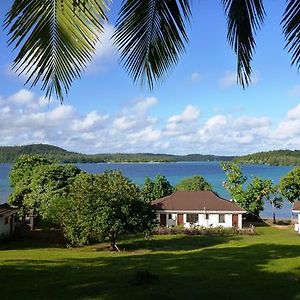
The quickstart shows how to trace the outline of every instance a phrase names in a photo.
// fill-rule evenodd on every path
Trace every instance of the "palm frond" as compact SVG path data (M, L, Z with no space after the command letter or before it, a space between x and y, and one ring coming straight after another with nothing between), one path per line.
M128 72L133 78L135 82L139 81L143 84L146 80L151 90L155 82L162 78L172 66L177 63L181 53L185 51L185 42L188 42L185 21L189 21L191 13L189 0L124 0L120 12L113 38L121 54L121 60Z
M281 24L283 25L283 32L286 39L286 44L285 48L288 48L288 52L292 54L292 64L297 66L298 70L300 69L300 12L300 0L289 0L286 7Z
M79 78L83 70L91 59L95 50L95 45L103 28L101 21L106 19L105 13L106 5L104 0L14 0L13 4L6 17L5 26L9 28L9 44L14 44L19 51L13 63L13 69L20 74L26 74L27 78L26 83L30 82L35 86L40 80L42 83L42 90L46 90L46 96L50 98L54 91L61 102L62 102L74 79Z
M251 63L253 54L256 45L254 36L264 22L265 12L262 0L222 0L227 18L228 31L227 38L231 47L232 47L236 54L237 58L237 82L241 84L244 89L251 81L251 72L252 74Z

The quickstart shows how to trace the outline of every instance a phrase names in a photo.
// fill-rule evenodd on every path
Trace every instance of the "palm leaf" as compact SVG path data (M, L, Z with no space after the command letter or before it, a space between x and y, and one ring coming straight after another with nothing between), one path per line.
M251 72L252 74L251 63L253 54L256 45L254 36L264 22L265 13L262 0L222 0L227 17L228 33L227 37L230 45L236 53L237 59L237 81L245 88L251 81Z
M118 48L121 54L121 61L135 82L139 81L143 84L146 79L150 89L152 89L155 82L162 78L166 74L170 67L178 62L179 56L185 49L185 44L188 40L186 30L185 21L188 21L191 14L189 0L124 0L120 12L116 27L115 33L113 37Z
M300 1L294 0L289 0L283 16L282 24L283 26L283 32L285 36L287 42L285 48L288 48L288 52L292 54L292 64L297 65L299 71L300 65L300 38L299 40L300 32Z
M83 70L91 59L95 50L95 45L101 32L104 30L100 20L106 19L105 12L106 5L104 0L15 0L6 17L5 26L9 28L9 44L14 44L19 51L13 63L13 69L20 74L25 74L28 78L26 83L30 82L35 86L40 80L42 83L42 90L46 90L46 96L50 98L54 91L61 102L68 91L74 79L79 78Z

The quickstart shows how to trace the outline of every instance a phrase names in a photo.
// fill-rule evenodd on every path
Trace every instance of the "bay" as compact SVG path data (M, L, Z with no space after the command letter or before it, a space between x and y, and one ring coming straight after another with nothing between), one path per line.
M147 176L153 179L158 174L164 175L173 185L177 184L182 178L195 175L201 175L213 185L214 191L224 198L230 199L230 196L223 186L223 182L225 181L225 173L220 167L220 162L177 162L175 163L83 163L76 164L80 169L92 173L100 173L106 170L121 170L125 176L129 177L131 180L140 185L142 184ZM281 177L293 168L289 166L271 166L260 164L246 164L241 167L243 172L250 180L255 176L267 179L271 179L274 183L278 183ZM11 168L11 164L0 164L0 203L6 202L8 196L11 191L9 184L8 176ZM280 218L290 218L291 214L291 205L286 201L282 210L276 210L276 215ZM270 205L266 204L264 210L261 214L262 217L272 217L272 210Z

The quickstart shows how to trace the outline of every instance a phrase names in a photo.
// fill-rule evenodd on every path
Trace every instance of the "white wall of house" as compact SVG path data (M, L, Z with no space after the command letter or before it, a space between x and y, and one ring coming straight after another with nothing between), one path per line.
M183 213L183 220L184 226L185 228L189 228L192 226L215 227L221 226L224 227L229 228L233 226L232 223L232 213L216 213L218 212L212 213L200 213L188 212L192 214L197 214L199 220L195 223L189 223L187 219L187 213ZM166 214L166 226L170 227L172 226L176 226L177 224L177 213L169 212L165 211L167 212L161 212L162 214ZM238 228L242 229L242 215L240 212L238 215ZM220 222L219 214L224 215L224 222ZM157 220L159 224L160 217L160 213L157 213Z
M198 214L198 222L193 224L189 223L187 219L187 214L184 214L184 225L187 229L188 228L192 226L215 227L221 226L226 227L232 227L232 214L221 214L224 215L224 221L226 222L219 222L219 214L215 213L211 214L207 213L208 214Z
M8 220L8 224L5 224L5 222L6 218L4 217L0 217L0 237L2 236L6 236L10 234L10 224Z
M297 213L298 217L298 219L297 217L298 221L299 222L295 223L294 227L295 231L299 233L300 235L300 212L296 212L294 211L292 212Z

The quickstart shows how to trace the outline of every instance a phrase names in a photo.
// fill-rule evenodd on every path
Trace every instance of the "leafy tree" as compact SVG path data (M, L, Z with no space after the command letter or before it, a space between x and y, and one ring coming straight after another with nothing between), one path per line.
M247 177L243 175L241 169L238 164L234 163L226 162L222 162L221 164L221 168L225 171L227 178L227 180L223 183L225 188L227 189L235 201L242 205L244 195L244 191L243 186L247 180Z
M153 191L152 195L153 199L156 199L164 197L169 195L173 193L174 189L174 188L164 175L157 174L155 178L153 184Z
M281 209L283 205L283 198L280 191L279 185L274 185L274 184L270 186L270 192L268 196L266 198L267 201L271 204L273 212L273 224L276 224L276 209Z
M22 155L14 165L10 174L10 179L13 191L9 198L9 201L11 205L19 208L23 218L27 215L31 216L33 222L33 216L36 219L46 219L54 221L51 216L51 207L56 199L67 196L70 191L69 189L70 185L76 176L81 172L77 167L70 165L60 165L41 156Z
M265 201L270 201L273 207L280 208L280 197L277 192L276 188L273 184L271 180L263 179L256 177L254 177L250 183L246 186L247 177L243 175L240 167L235 163L222 163L221 165L222 169L226 172L227 179L224 183L225 188L229 191L234 201L247 211L247 214L253 216L258 217L260 212L263 210L263 206Z
M9 30L9 43L19 48L19 52L14 60L13 68L20 73L26 73L33 85L40 81L49 98L54 91L62 102L65 93L67 93L74 79L78 78L91 60L95 51L97 42L103 31L103 23L107 21L106 13L109 1L103 0L14 0L11 8L7 15L5 23ZM171 67L178 63L179 57L185 50L185 45L188 41L186 26L191 16L191 0L134 0L124 0L121 7L114 36L114 41L121 55L121 62L135 81L147 82L151 90L155 82L165 76ZM255 35L264 22L265 12L262 0L221 0L226 15L228 31L227 36L229 44L234 51L237 58L237 81L245 88L251 81L251 63L256 44ZM288 0L283 16L282 25L288 51L292 54L292 64L299 66L300 56L300 47L298 39L300 29L299 22L299 1Z
M204 177L196 175L197 176L194 176L182 179L176 186L175 189L179 191L203 191L212 190L212 188L211 184L207 182L204 178Z
M154 186L154 182L148 177L147 176L142 187L142 195L144 200L150 202L156 198L153 195Z
M296 201L300 201L300 167L296 167L285 176L281 178L279 186L281 191L282 195L288 199L288 201L292 203Z
M32 177L31 188L32 192L25 202L26 206L31 208L36 216L40 217L44 220L51 221L55 223L58 222L52 214L52 208L55 204L54 202L61 198L67 197L70 192L70 187L72 183L78 174L82 171L76 167L72 165L66 165L52 164L50 165L45 165L37 167L35 172Z
M155 215L149 202L144 201L137 186L117 171L112 171L95 175L82 173L76 177L67 201L62 201L63 204L60 210L60 214L61 224L68 239L73 245L83 245L99 241L108 238L110 241L112 249L116 249L116 240L118 235L123 232L143 232L151 230L154 224Z
M33 156L29 155L21 155L18 159L13 166L9 176L10 182L12 188L12 192L8 199L8 202L11 206L19 208L19 212L20 216L24 218L27 213L28 213L30 208L26 204L27 199L29 198L32 192L32 187L31 185L34 173L38 167L52 164L53 162L42 156L37 155Z
M253 215L254 216L258 217L260 212L263 210L264 203L268 198L273 191L272 188L272 182L271 180L267 180L256 177L253 178L253 179L248 185L244 191L243 196L244 194L244 198L242 202L243 206L247 211L249 213Z

